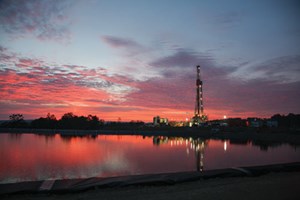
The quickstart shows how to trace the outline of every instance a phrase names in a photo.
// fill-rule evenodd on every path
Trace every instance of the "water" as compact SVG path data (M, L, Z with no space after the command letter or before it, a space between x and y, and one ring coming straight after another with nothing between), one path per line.
M126 136L110 135L100 135L96 137L87 136L83 137L64 137L58 134L51 136L32 134L0 134L0 183L7 183L25 181L52 179L62 179L96 177L105 177L125 175L142 174L204 170L216 169L234 167L258 165L281 163L300 161L300 148L286 144L257 144L247 141L233 142L235 141L205 140L188 138L162 137Z

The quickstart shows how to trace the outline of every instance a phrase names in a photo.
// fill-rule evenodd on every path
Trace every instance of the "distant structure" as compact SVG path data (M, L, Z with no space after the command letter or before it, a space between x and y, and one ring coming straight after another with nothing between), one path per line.
M196 100L195 107L194 116L192 119L192 123L194 126L198 126L207 121L207 117L204 113L203 100L203 93L202 88L203 90L203 83L201 79L200 72L200 66L199 64L196 68L197 72L196 89Z
M258 128L263 126L263 120L258 118L247 118L247 125L251 127L255 127Z
M162 118L159 116L155 116L157 117L153 117L153 125L155 126L168 125L168 119L166 118Z

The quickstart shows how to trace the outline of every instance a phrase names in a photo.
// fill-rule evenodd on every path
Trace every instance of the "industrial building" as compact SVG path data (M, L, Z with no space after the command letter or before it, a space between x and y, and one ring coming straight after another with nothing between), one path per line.
M156 126L168 125L169 123L167 118L162 118L159 116L157 116L153 118L153 125Z

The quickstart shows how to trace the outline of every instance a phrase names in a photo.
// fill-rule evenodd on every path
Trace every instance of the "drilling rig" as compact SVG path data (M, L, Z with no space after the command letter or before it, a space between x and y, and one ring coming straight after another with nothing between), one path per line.
M196 89L196 98L195 107L194 116L192 119L192 124L195 126L199 126L207 121L207 117L204 113L203 100L203 83L201 79L200 72L200 65L199 65L197 66L196 67L197 72Z

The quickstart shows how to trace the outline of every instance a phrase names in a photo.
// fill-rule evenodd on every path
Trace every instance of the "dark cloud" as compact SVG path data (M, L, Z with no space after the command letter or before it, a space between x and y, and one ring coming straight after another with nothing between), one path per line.
M294 55L290 56L283 56L271 59L258 63L253 63L255 64L250 63L245 65L238 68L238 70L232 73L232 77L238 77L247 81L252 80L266 80L273 81L278 83L282 83L299 82L300 80L300 55Z
M237 26L242 22L243 14L239 12L235 11L229 11L231 12L221 13L217 15L213 18L213 22L218 26L218 28L224 29L233 28Z
M102 36L101 38L105 43L114 48L141 48L141 45L134 41L133 40L119 37L109 36Z
M0 45L0 52L3 52L7 50L7 49Z
M166 68L172 68L177 67L182 68L194 66L199 64L208 66L213 64L211 64L213 60L210 55L200 54L196 52L183 49L180 49L172 55L165 57L159 59L149 64L152 66Z
M74 65L63 65L62 67L68 68L71 69L83 70L87 67L84 66Z
M149 48L144 46L133 40L128 38L119 37L107 35L103 35L105 36L101 36L101 40L106 44L112 48L116 49L119 53L123 54L123 56L129 57L133 60L130 61L134 61L133 58L139 56L137 55L148 53L150 49ZM131 68L127 67L127 71Z
M300 81L300 55L294 55L292 56L284 56L276 58L266 61L263 63L252 68L254 69L252 70L259 71L265 75L268 79L277 80L280 82L295 82Z
M17 59L15 55L15 54L9 52L8 49L2 46L0 46L0 65L2 65L4 66L1 66L0 71L6 68L6 65L10 63L12 60L16 60Z
M67 8L71 5L70 2L62 0L54 0L50 1L44 0L2 0L0 3L0 23L3 30L10 34L18 36L24 35L24 33L28 33L32 34L38 38L41 39L66 40L69 36L68 23L64 14Z
M201 71L205 72L201 75L206 77L208 79L214 79L218 78L220 79L227 78L228 75L233 72L237 69L237 67L231 66L221 66L217 64L212 56L208 54L200 53L194 51L182 49L178 49L174 54L164 57L158 59L148 64L157 68L161 70L164 77L178 77L184 75L184 78L195 79L195 70L197 65L201 65Z

